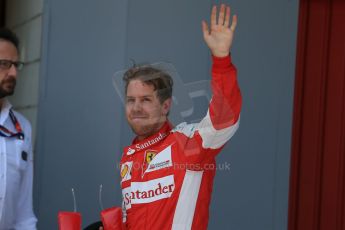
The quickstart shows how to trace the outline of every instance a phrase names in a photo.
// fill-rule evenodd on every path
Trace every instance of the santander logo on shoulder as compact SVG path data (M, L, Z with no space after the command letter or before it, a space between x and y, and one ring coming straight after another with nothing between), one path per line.
M132 182L130 187L128 187L122 190L123 196L123 201L126 209L130 209L132 204L139 204L150 203L158 200L165 199L171 197L175 187L173 174L168 176L164 177L144 182Z
M131 154L135 153L135 150L131 148L128 148L127 153L125 154L129 155L133 155Z
M126 154L129 155L130 155L136 152L136 151L140 151L145 149L159 142L164 139L167 135L167 133L163 132L164 133L159 132L159 133L150 139L147 140L143 142L141 142L131 146L132 147L128 147Z

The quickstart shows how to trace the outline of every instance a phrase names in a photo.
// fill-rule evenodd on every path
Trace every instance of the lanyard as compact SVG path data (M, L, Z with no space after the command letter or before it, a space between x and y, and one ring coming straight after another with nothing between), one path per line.
M24 138L24 134L20 125L12 110L10 110L9 113L10 118L12 122L15 127L16 131L16 133L13 132L9 130L5 127L1 125L0 126L0 136L7 137L16 137L20 140L23 140Z

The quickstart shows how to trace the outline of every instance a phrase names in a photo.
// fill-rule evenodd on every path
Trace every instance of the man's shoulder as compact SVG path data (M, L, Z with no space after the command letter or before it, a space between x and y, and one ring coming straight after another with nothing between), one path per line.
M193 136L194 132L196 131L197 123L192 123L188 124L187 122L183 122L174 127L171 132L173 133L177 133L176 132L184 134L184 135L189 137Z

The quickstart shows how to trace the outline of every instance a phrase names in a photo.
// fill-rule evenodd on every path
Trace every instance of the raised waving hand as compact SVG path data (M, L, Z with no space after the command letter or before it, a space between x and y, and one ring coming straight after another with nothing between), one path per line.
M229 55L230 49L232 45L235 30L237 23L237 17L235 14L232 18L231 23L230 22L231 16L230 11L230 7L223 4L219 8L218 21L217 18L217 7L215 6L212 7L210 27L207 23L208 22L202 21L203 36L206 43L210 49L213 56L220 57L224 57Z

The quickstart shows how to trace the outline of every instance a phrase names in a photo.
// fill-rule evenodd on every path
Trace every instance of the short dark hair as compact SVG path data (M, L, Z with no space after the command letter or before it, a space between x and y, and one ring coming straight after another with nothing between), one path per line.
M173 80L171 76L165 72L161 70L148 65L143 65L145 66L135 66L127 70L124 74L123 79L125 83L125 92L127 95L127 89L130 82L130 81L135 80L139 80L145 83L146 84L151 85L153 86L155 91L157 91L157 95L161 103L162 103L167 99L172 97Z
M0 28L0 40L4 40L10 42L15 46L18 51L19 49L19 40L17 36L14 32L7 28Z

